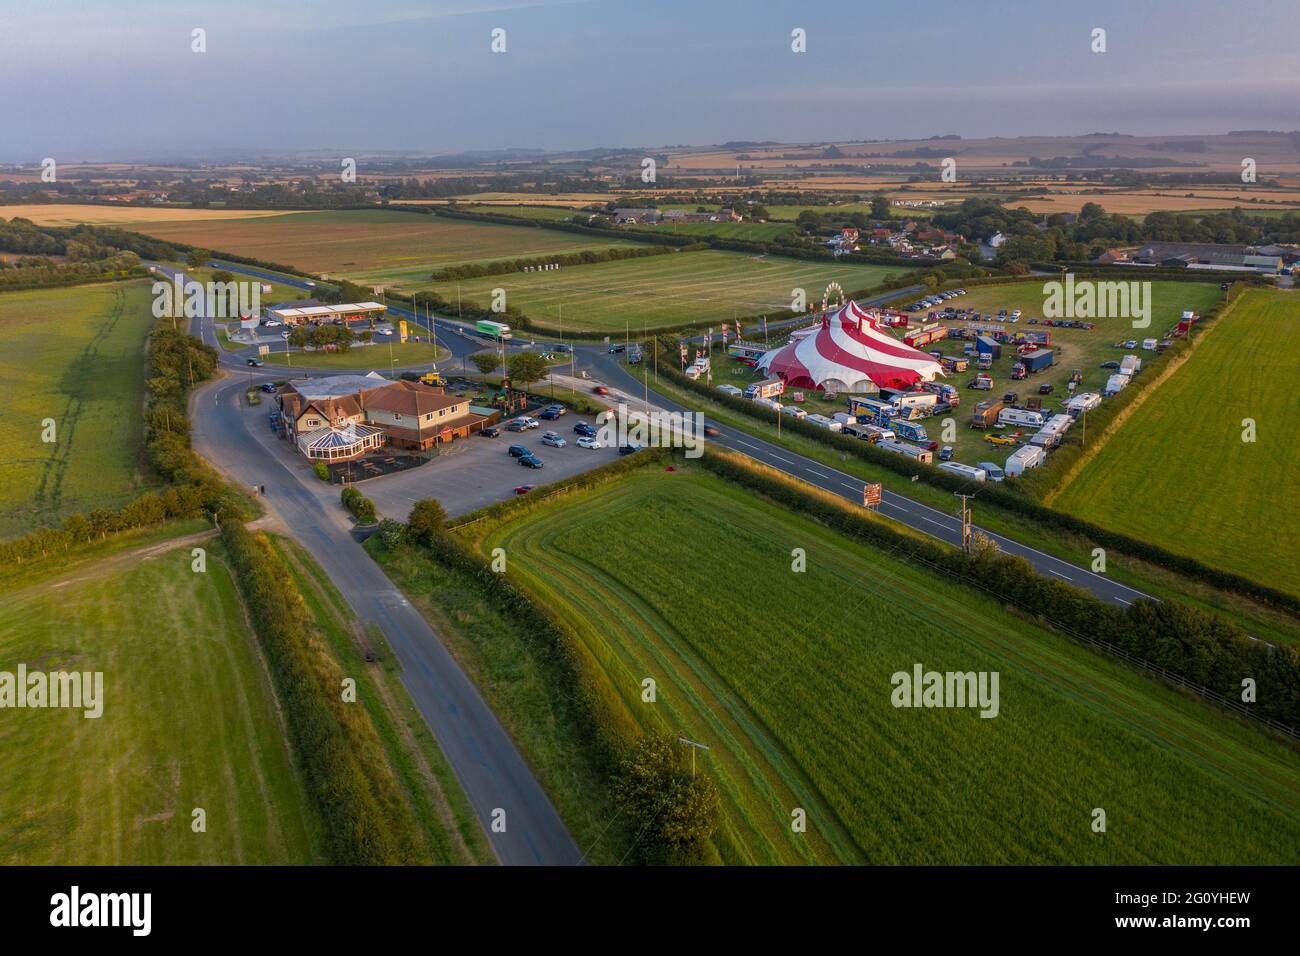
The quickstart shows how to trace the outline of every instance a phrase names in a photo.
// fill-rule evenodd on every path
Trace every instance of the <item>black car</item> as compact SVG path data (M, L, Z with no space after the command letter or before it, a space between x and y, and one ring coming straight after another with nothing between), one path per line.
M267 382L262 384L261 391L265 393L273 393L277 391L277 388L274 383Z
M619 452L620 456L634 453L639 450L639 446L628 444L626 444L619 447Z
M508 450L509 455L516 458L531 455L532 451L525 446L519 445L511 445Z
M1039 386L1039 394L1044 395L1051 394L1054 390L1054 385L1050 383L1045 383Z
M577 421L574 426L573 431L582 436L591 437L595 437L597 433L596 428L590 423L583 421Z
M518 457L519 465L535 469L539 469L543 467L543 462L531 452L523 456Z
M495 438L500 436L500 429L496 426L488 426L481 429L480 434L482 437L489 438Z
M1004 394L1003 399L1004 403L1010 405L1014 405L1018 399L1018 393L1014 392L1009 392Z
M625 345L611 345L608 350L608 354L622 353L625 349Z
M1108 369L1117 369L1120 367L1120 363L1116 361L1108 361L1100 364L1099 368Z
M557 419L561 416L562 412L553 408L548 408L543 410L538 414L538 418L542 420L553 420Z
M260 359L250 358L246 360L247 365L251 367L262 367L264 363Z

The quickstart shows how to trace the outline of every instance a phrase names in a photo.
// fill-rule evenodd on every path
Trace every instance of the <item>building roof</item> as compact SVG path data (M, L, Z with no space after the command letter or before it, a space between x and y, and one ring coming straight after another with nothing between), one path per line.
M298 441L299 447L305 451L321 451L333 448L349 449L366 438L384 432L383 428L357 423L349 423L344 427L323 427L309 432L299 437Z
M402 381L365 396L365 407L369 410L382 410L407 415L420 415L467 403L465 399L447 395L440 389L418 383Z
M365 375L348 374L293 380L288 383L288 387L308 401L352 395L394 384L374 370Z
M322 318L366 312L386 311L387 306L374 302L350 303L334 305L324 305L317 303L309 305L301 305L297 303L283 303L273 307L269 310L272 314L283 317Z

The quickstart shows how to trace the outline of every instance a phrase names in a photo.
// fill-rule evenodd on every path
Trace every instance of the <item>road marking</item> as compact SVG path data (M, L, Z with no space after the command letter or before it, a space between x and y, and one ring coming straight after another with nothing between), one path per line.
M791 460L783 457L770 452L770 457L774 458L781 461L785 462L788 464L793 464L795 463Z
M1115 599L1116 601L1125 605L1131 605L1133 602L1126 600L1122 598L1116 597Z
M806 468L805 470L812 474L817 476L821 478L829 480L830 476L829 476L810 468Z
M1053 569L1047 568L1048 573L1055 575L1065 580L1069 581L1073 581L1073 579Z
M750 443L744 441L740 439L736 439L737 443L744 445L750 448L758 449L758 447Z
M846 482L841 482L841 486L848 487L856 491L861 491L862 486L858 485L850 484Z

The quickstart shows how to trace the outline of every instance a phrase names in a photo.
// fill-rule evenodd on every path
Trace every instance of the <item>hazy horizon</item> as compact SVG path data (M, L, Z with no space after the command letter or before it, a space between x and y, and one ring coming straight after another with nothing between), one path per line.
M0 1L0 74L7 94L0 106L0 163L34 163L49 155L68 163L285 155L308 152L427 155L510 148L561 151L769 140L783 142L921 138L951 133L967 138L1070 135L1113 131L1136 135L1211 135L1235 129L1296 130L1300 63L1288 30L1259 31L1261 22L1288 23L1295 8L1278 0L1251 5L1249 18L1210 0L1096 3L1085 10L1048 10L1020 0L974 7L953 2L863 4L834 0L816 4L610 0L464 0L421 7L400 2L289 4L268 8L240 0L217 7L198 3L49 1L36 11ZM1107 53L1090 51L1092 28L1106 29ZM207 53L191 52L191 30L205 29ZM806 30L807 53L790 51L794 28ZM506 53L489 49L494 28L506 30Z

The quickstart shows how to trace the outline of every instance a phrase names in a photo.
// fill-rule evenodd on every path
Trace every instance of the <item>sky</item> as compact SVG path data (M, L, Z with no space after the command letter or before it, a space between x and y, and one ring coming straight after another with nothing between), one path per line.
M1009 0L802 0L457 0L416 3L348 0L167 0L0 0L0 162L139 160L302 150L428 154L517 147L554 150L708 144L736 140L806 141L1073 134L1101 131L1157 135L1300 128L1300 58L1294 0L1258 0L1248 5L1207 0L1090 0L1089 4ZM1092 52L1093 29L1106 30L1106 52ZM194 29L206 31L206 53L192 51ZM505 53L492 52L492 31L504 30ZM795 29L806 35L806 53L791 50Z

